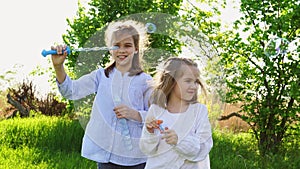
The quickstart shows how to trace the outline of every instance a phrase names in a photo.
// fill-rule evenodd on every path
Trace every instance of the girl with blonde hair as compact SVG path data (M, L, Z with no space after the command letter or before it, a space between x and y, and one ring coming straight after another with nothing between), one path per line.
M51 49L56 50L58 54L52 56L52 61L56 74L59 91L65 98L73 100L80 99L91 94L96 93L89 121L86 128L82 144L82 156L86 158L97 162L99 169L121 169L125 168L132 169L143 169L146 161L146 157L140 150L138 145L142 130L143 124L148 108L148 100L151 92L149 82L153 77L143 72L141 61L144 50L147 44L147 35L145 25L132 20L127 20L109 23L105 33L106 46L110 47L115 46L116 50L110 50L112 59L110 64L105 68L100 68L73 81L65 72L63 64L67 55L66 46L59 45Z
M210 169L209 157L209 153L213 145L211 126L208 117L208 112L206 106L198 102L198 88L201 87L205 92L203 83L200 81L199 76L200 72L196 63L190 59L173 57L166 60L161 71L157 74L155 84L154 90L151 97L151 105L149 109L143 129L142 136L140 140L140 148L148 157L145 169Z

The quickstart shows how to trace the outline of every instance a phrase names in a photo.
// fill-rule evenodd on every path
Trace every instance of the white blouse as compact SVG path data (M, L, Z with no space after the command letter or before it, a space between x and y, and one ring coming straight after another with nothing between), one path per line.
M209 153L213 145L211 126L208 117L208 112L206 106L199 103L189 105L189 106L186 112L173 114L167 111L167 110L156 105L151 105L148 112L147 116L153 116L157 119L163 120L163 127L167 127L174 130L178 136L178 141L177 145L170 145L160 138L162 136L158 130L153 133L149 133L145 127L143 127L142 136L140 140L140 145L141 151L147 155L148 157L145 169L210 169Z
M109 78L106 77L102 67L76 80L72 80L67 76L65 81L61 84L58 84L60 93L66 98L72 100L77 100L85 97L93 93L97 93L94 100L89 121L85 129L82 145L82 156L91 160L98 162L112 162L116 164L128 166L140 164L145 162L146 158L139 148L139 139L141 135L143 124L144 123L132 120L127 120L131 139L133 145L133 149L129 151L125 146L121 133L122 129L116 116L113 109L120 102L138 111L143 120L145 119L148 108L148 99L151 93L150 86L148 82L152 79L150 75L143 73L133 76L129 76L127 71L123 76L122 73L115 68L113 70L110 74ZM119 99L115 99L116 96Z

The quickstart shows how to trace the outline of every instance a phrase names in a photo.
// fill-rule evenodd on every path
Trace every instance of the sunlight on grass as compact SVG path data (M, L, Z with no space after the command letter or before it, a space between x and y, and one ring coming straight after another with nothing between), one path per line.
M214 146L210 154L211 162L211 168L214 169L268 169L277 169L281 168L292 169L300 169L300 159L298 158L300 154L299 151L299 145L294 147L293 149L284 150L276 154L270 155L264 158L260 156L257 147L257 142L250 133L235 133L228 131L225 132L215 129L213 133L214 142Z
M81 143L84 131L78 121L60 117L49 117L41 116L41 117L22 119L17 118L13 119L0 121L0 169L12 169L16 168L21 169L83 169L94 169L97 167L95 162L83 158L80 153L81 147ZM235 133L228 131L222 131L214 128L213 133L214 145L210 153L211 165L212 169L300 169L300 151L299 138L289 138L292 144L286 144L285 149L275 154L264 157L260 157L257 148L257 143L250 133Z
M64 168L73 169L77 168L80 169L82 168L87 169L91 168L95 169L97 165L93 162L85 159L80 156L80 153L76 152L68 152L70 153L55 151L47 151L35 148L24 147L20 147L16 149L10 148L3 146L0 147L1 152L0 161L0 169L10 169L14 168L23 169L44 169L48 168L55 169L60 169Z

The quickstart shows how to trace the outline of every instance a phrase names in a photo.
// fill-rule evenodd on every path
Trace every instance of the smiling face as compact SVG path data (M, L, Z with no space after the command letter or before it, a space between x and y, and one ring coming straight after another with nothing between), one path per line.
M176 83L173 89L173 92L170 93L170 97L169 99L175 101L173 100L182 101L187 103L196 98L199 86L199 78L198 80L199 73L198 68L194 66L182 65L180 69L181 71L180 75L176 78Z
M134 55L137 51L134 41L133 36L129 35L130 34L123 33L119 32L121 33L115 33L112 38L111 44L112 46L116 46L119 48L116 50L111 50L110 52L112 56L116 63L116 67L119 71L123 72L127 72L131 68Z

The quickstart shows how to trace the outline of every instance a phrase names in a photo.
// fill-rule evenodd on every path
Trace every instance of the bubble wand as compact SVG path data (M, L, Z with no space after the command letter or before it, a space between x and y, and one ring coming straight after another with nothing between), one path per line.
M88 48L84 48L72 49L72 51L77 52L83 52L98 51L102 51L115 50L119 48L118 46L107 47L105 46L103 47L98 47ZM48 54L49 55L57 54L57 51L55 50L46 50L44 49L41 53L45 58ZM69 48L68 45L64 51L63 49L63 52L67 51L68 56L71 52L70 46Z
M156 122L159 126L159 128L157 129L159 129L161 133L163 133L165 129L162 127L163 120L157 120Z
M100 47L84 48L72 49L72 51L77 52L83 52L98 51L102 51L115 50L119 48L118 46L106 47L105 45L104 47ZM151 23L146 23L145 25L147 32L151 34L155 32L156 30L157 29L155 24ZM57 54L57 51L55 50L44 50L40 53L45 57L48 55L52 55ZM67 51L68 56L71 52L70 46L69 48L68 45L66 49L61 52L63 52Z

